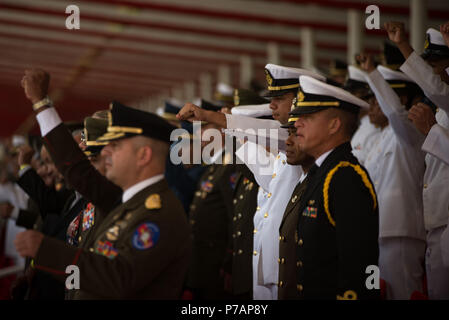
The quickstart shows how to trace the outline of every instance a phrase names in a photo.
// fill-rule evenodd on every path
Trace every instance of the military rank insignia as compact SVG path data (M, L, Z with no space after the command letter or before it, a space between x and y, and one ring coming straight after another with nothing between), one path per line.
M111 242L107 241L98 241L97 245L95 249L95 253L100 254L110 259L114 259L118 254L118 253L117 249L114 248Z
M146 222L139 225L136 229L133 235L132 240L132 244L134 248L139 250L143 250L151 248L155 246L159 240L160 232L159 227L153 223Z
M312 218L316 218L317 216L317 208L315 207L307 206L303 212L302 215L308 217Z
M88 203L88 204L85 210L84 211L83 216L82 227L82 231L84 231L88 229L94 225L95 207L92 203Z
M160 209L161 207L161 199L159 194L152 194L146 199L145 203L145 207L150 210L155 209Z

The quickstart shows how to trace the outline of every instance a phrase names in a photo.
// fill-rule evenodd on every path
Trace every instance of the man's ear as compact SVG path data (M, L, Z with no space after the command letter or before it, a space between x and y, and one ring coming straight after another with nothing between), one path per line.
M144 165L146 165L152 160L153 154L152 148L148 145L146 145L141 147L140 147L137 153L138 165L146 166Z
M334 134L337 132L338 132L342 125L342 122L340 118L339 117L335 117L330 120L328 128L329 128L329 132L330 134Z

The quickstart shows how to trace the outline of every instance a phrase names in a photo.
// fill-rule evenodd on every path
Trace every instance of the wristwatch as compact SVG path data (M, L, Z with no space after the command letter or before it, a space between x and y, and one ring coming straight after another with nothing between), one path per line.
M33 104L33 110L36 111L45 106L53 106L52 102L48 96L45 97L45 98Z

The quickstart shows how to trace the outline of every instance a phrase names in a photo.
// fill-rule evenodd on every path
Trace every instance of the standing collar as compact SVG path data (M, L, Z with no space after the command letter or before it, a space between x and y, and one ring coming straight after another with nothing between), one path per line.
M122 199L122 203L124 203L131 199L135 194L149 186L154 184L160 181L164 178L164 174L160 174L158 175L157 175L142 181L134 185L123 192Z

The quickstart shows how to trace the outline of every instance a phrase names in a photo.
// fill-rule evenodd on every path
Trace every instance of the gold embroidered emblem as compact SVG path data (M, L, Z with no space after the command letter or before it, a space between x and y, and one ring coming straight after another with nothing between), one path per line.
M271 75L268 70L265 69L266 79L269 86L271 86L273 82L273 79Z
M115 225L108 230L106 234L106 238L110 241L116 241L118 238L120 229L119 226Z
M150 210L153 209L160 209L161 207L161 202L160 195L158 194L152 194L146 199L145 203L145 207Z

